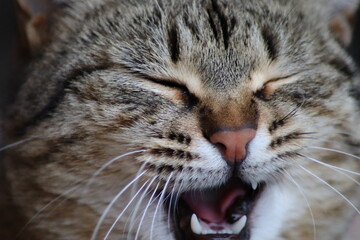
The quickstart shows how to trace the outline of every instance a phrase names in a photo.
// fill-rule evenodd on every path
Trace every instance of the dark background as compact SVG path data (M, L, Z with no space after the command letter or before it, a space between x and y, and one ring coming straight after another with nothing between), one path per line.
M16 20L15 15L14 4L15 0L0 0L0 106L3 111L5 104L12 100L14 94L9 90L14 88L14 77L12 80L11 77L15 71L15 59L16 27Z
M15 64L16 52L16 22L14 0L0 0L0 149L2 146L1 142L2 137L1 122L2 117L6 105L13 100L14 96L15 83L14 79L16 68ZM13 240L14 236L9 235L13 232L17 232L16 227L12 223L18 221L11 216L15 216L15 210L12 206L10 200L7 196L4 184L4 176L1 161L1 157L2 153L0 151L0 240ZM10 210L5 212L4 209Z
M15 5L14 7L15 0L0 0L0 149L3 145L1 142L2 137L1 121L6 105L14 99L14 93L17 84L15 80L16 64L15 60L16 56L16 26ZM0 240L14 240L14 236L12 236L12 232L17 233L19 228L12 223L17 222L23 222L15 218L15 214L16 210L12 207L11 202L6 193L6 188L4 185L4 176L1 161L1 157L2 153L0 151Z
M14 5L16 0L0 0L0 128L1 126L1 120L6 106L14 100L16 90L18 86L16 79L19 79L19 75L21 72L15 60L16 58L16 24L15 7ZM0 207L0 240L12 240L12 237L6 233L3 229L15 231L16 227L12 223L22 221L15 219L13 219L15 215L15 209L13 209L9 200L6 196L6 187L2 184L4 181L3 169L1 163L1 150L0 153L0 206L4 207L8 210L8 214L4 213ZM349 51L355 58L358 64L360 63L360 14L358 14L354 40L349 50ZM1 142L2 134L1 127L0 129L0 150L2 146Z

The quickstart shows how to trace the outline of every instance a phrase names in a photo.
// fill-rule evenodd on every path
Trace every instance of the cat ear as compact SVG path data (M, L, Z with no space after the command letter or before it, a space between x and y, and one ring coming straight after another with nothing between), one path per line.
M324 6L328 5L331 7L330 14L330 23L329 27L331 32L333 33L335 37L342 45L347 46L350 44L352 37L353 30L355 23L355 16L360 0L325 0L323 2Z
M19 30L20 40L20 47L22 51L27 51L31 54L36 53L48 40L48 31L51 24L53 23L54 19L53 17L55 12L62 8L67 2L63 0L17 0Z

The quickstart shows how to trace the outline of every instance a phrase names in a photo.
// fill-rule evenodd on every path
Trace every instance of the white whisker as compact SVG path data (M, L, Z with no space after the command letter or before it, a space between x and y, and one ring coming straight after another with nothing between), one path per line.
M168 229L170 229L170 223L171 215L172 207L174 207L173 204L175 191L178 181L175 181L171 192L170 194L170 198L168 212L168 217L167 215L168 220L167 218Z
M122 216L132 203L138 195L147 184L150 180L147 180L141 187L134 195L128 203L124 208L123 210L118 216L112 225L109 229L105 237L104 236L104 240L106 240L109 236L115 226ZM151 185L153 181L158 177L156 175L149 184Z
M335 170L335 169L341 171L349 173L360 176L360 173L350 170L334 166L323 162L308 156L301 154L298 155L302 156L307 159L311 161L315 162L319 164Z
M124 229L126 229L126 227L129 223L130 221L130 225L128 229L129 235L131 232L131 231L134 227L135 221L137 217L137 214L144 199L146 195L148 195L150 187L151 187L154 181L158 176L155 176L155 177L147 187L144 192L141 196L139 200L135 206L131 214L131 218L127 220L126 224ZM128 239L130 239L128 234L127 240Z
M131 214L131 218L129 219L128 220L125 225L126 227L128 224L128 222L130 222L129 231L129 235L134 226L138 211L139 211L141 203L142 203L145 197L149 192L148 191L153 183L153 181L152 181L145 190L143 194L141 196L138 202L133 210ZM156 179L155 177L154 181ZM125 226L124 230L126 228ZM129 240L129 237L128 238Z
M338 173L343 175L354 182L358 185L360 186L360 182L356 180L356 179L352 177L348 174L344 173L346 172L350 172L349 171L349 170L337 167L332 165L326 164L320 161L319 162L319 164L324 165L324 166L329 168L333 170L334 171L338 172ZM300 155L302 156L310 160L312 160L308 158L311 158L305 155ZM359 174L355 172L350 171L352 173L356 175L360 175L360 174ZM319 161L318 160L316 161L315 162ZM317 159L312 159L315 160Z
M147 194L149 189L153 183L153 181L152 181L145 190L143 194L141 196L139 200L135 206L131 214L131 216L126 223L126 227L128 224L129 221L130 223L129 230L129 234L133 228L135 223L135 219L138 211L143 200ZM140 169L144 169L144 168L146 165L151 159L150 158L144 162L140 168ZM132 190L132 195L135 190L136 184L135 184L133 189ZM154 181L156 179L155 177ZM123 228L126 229L126 228L127 227ZM129 240L129 237L128 238Z
M303 189L296 181L291 175L289 172L284 169L285 170L283 170L294 185L296 186L306 202L308 208L312 219L313 227L314 240L316 240L316 235L317 230L316 229L316 225L314 215L310 204L307 197L306 197L305 193Z
M89 178L88 182L84 188L82 195L87 191L89 187L92 183L96 177L97 176L105 169L118 160L119 160L127 156L134 154L141 153L147 150L137 150L135 151L129 152L118 156L110 160L101 167Z
M5 146L0 148L0 152L16 146L23 144L37 138L38 137L35 136L22 140L19 141Z
M320 181L321 182L330 188L345 200L359 215L360 213L360 212L358 208L346 197L338 190L315 174L309 170L304 167L300 165L297 165L309 174Z
M80 187L82 185L80 184L76 185L76 186L69 189L65 191L55 198L48 203L44 206L33 216L30 219L22 228L17 235L16 239L20 236L31 223L44 211L52 205L61 198L70 193L74 191Z
M160 184L160 182L159 182L156 187L153 191L153 192L150 198L148 203L145 208L139 224L138 227L136 234L134 239L137 240L140 232L141 226L146 215L147 211L151 204L155 194L156 194L158 188Z
M185 182L181 182L178 190L176 194L175 199L179 199L180 198L180 194L181 194L184 183ZM173 213L175 216L175 212L178 206L178 202L180 201L176 201L173 209Z
M360 157L353 154L338 150L329 148L321 147L314 146L310 147L309 146L306 148L315 149L323 150L327 151L339 153L344 155L352 157L356 159L359 159L360 161Z
M158 201L158 203L156 207L154 215L151 226L150 239L151 240L153 239L153 231L156 218L159 207L164 198L165 193L169 183L173 175L173 173L172 171L168 178L165 184L160 197Z
M147 163L151 161L151 158L148 158L147 160L143 162L136 175L138 175L142 172L143 172L145 168ZM138 190L137 184L134 184L132 190L132 196L136 190L137 188Z
M118 199L128 188L142 177L146 172L145 170L144 172L135 178L122 189L113 199L108 205L101 216L96 225L92 235L91 240L95 240L99 230L105 218L112 207Z

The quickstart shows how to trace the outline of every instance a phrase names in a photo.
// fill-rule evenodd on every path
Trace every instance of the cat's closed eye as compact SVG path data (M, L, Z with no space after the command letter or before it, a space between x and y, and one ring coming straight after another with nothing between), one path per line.
M268 100L275 91L279 88L287 84L294 83L294 82L300 80L296 78L296 75L298 74L293 74L289 75L280 77L273 78L269 80L265 81L261 87L255 92L255 96L262 100Z
M199 99L192 93L190 91L184 84L179 83L175 80L168 80L152 78L146 78L146 80L153 83L157 85L157 87L163 87L167 88L159 92L161 94L169 95L170 98L175 102L181 103L185 105L186 107L190 109L197 105L199 101ZM168 94L165 92L167 91L171 92Z

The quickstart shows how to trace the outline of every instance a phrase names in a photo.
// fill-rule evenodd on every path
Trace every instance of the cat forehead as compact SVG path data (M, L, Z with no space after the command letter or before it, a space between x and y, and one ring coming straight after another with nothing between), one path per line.
M162 78L167 77L183 83L196 91L205 85L218 89L228 88L240 82L250 81L252 73L265 65L269 65L280 53L282 47L283 36L287 30L282 28L297 29L292 26L300 22L294 17L303 17L292 12L293 18L287 19L289 14L292 9L290 4L282 6L278 2L266 1L185 1L174 3L172 8L168 5L151 5L147 8L136 8L130 12L121 35L120 44L115 38L115 50L112 56L114 62L122 62L127 68L131 68L146 74ZM292 39L301 38L301 34Z

